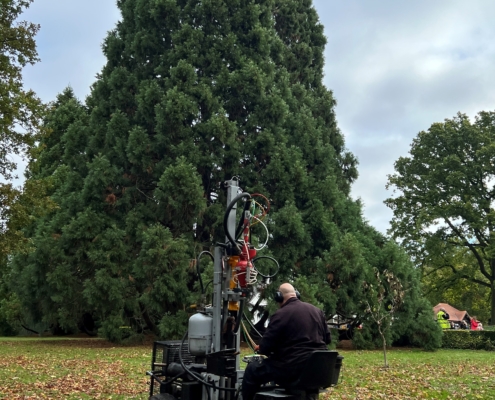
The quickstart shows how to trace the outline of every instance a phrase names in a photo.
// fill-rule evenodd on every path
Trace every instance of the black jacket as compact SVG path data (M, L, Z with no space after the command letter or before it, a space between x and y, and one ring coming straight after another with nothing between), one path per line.
M313 350L326 349L331 340L324 313L319 309L308 303L302 302L295 297L287 300L280 309L273 314L265 333L260 343L259 352L267 356L276 363L285 364L285 363L300 364L304 362L309 356Z

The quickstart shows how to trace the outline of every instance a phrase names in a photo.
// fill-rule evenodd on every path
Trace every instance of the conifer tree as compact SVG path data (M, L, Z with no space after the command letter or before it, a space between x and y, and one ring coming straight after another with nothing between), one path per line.
M75 99L73 91L68 87L49 107L50 111L45 119L43 133L36 149L33 153L39 155L29 164L27 183L36 180L49 180L51 184L49 194L55 206L49 213L37 219L35 224L30 225L26 230L26 235L31 238L31 251L17 255L12 264L12 269L14 288L25 307L31 314L26 320L43 321L55 327L60 326L69 331L77 328L77 316L80 316L85 302L81 295L83 280L80 274L82 270L77 268L81 262L72 251L63 230L83 207L77 199L82 186L83 177L87 171L85 153L84 126L88 120L87 109ZM75 255L77 260L71 259Z
M50 301L57 302L59 317L67 314L63 307L74 294L80 297L79 317L89 312L100 325L102 333L114 340L122 339L121 326L130 326L136 331L151 329L170 339L181 331L195 278L194 255L223 239L222 222L225 205L224 181L236 175L245 191L262 193L271 200L269 227L272 236L268 252L280 262L279 280L292 279L307 288L315 302L319 302L330 316L336 309L348 314L358 313L363 279L379 257L384 238L362 220L360 203L349 198L350 186L357 176L356 159L348 152L335 118L333 94L322 84L325 37L311 0L119 0L122 19L105 40L103 49L108 61L94 85L80 116L60 131L64 157L54 157L57 145L48 146L40 162L46 165L39 170L61 176L58 201L61 209L46 220L42 238L52 243L26 262L16 264L20 274L32 268L52 278ZM54 112L53 121L75 106L72 98ZM48 257L52 250L58 258Z

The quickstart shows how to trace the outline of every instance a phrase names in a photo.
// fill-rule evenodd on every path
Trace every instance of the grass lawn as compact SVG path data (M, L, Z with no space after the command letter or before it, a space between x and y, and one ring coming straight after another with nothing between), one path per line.
M386 352L389 363L389 369L383 369L383 351L338 351L345 357L341 374L342 383L335 388L331 388L322 398L327 400L332 399L409 399L413 398L426 399L495 399L495 353L484 351L454 350L441 350L434 352L426 352L415 349L396 349Z
M0 338L0 399L147 399L147 379L145 372L150 369L151 345L126 347L116 346L101 339L61 339L57 338L25 339Z
M0 338L0 399L147 399L147 378L144 372L150 368L151 344L124 347L116 346L101 339L49 338L38 339ZM383 354L379 351L338 351L345 357L341 374L341 384L321 396L321 400L340 399L406 399L415 398L446 399L486 399L495 398L495 353L482 351L441 350L433 353L407 349L388 351L390 368L383 369Z

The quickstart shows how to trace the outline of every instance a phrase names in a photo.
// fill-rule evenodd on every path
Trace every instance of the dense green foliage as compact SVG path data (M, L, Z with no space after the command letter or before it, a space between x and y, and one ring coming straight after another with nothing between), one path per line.
M491 320L495 322L495 214L492 203L495 193L493 183L495 176L493 168L495 157L495 112L479 112L473 124L466 115L459 114L454 118L443 123L435 123L425 132L420 132L413 142L410 152L411 156L400 158L395 164L396 173L389 177L389 184L401 192L398 196L387 200L394 213L392 228L395 236L402 239L404 244L420 265L424 266L425 274L437 274L432 278L449 282L466 280L490 290L491 302L486 305L491 311ZM465 309L468 305L456 304L456 306Z
M382 324L391 324L390 329L383 327L382 332L386 340L387 345L395 344L421 347L430 350L440 347L441 343L441 331L433 317L432 309L429 302L423 297L419 280L419 271L413 268L408 256L392 242L388 242L381 253L382 260L376 265L378 269L394 275L401 282L401 306L397 307L393 305L397 300L398 294L394 294L388 282L376 281L376 274L371 274L365 281L379 290L385 290L382 302L377 302L377 296L370 297L368 292L364 298L371 302L371 307L376 308L374 314L382 317ZM382 338L376 319L365 309L362 329L355 331L354 344L357 348L371 349L383 346Z
M489 304L491 292L489 287L477 284L471 280L460 279L448 269L424 265L422 268L422 277L421 277L423 292L432 305L440 303L447 303L461 310L467 310L469 314L484 323L488 323L490 316L490 309ZM484 278L481 273L474 263L470 262L464 266L464 271L473 277L480 280Z
M444 330L442 337L442 348L457 349L482 350L487 350L491 351L495 350L495 331L488 331L452 330Z
M35 248L28 254L17 255L12 264L17 295L36 320L44 320L67 331L77 329L96 330L116 342L129 332L121 326L131 326L133 332L153 331L167 338L177 337L183 329L190 302L196 300L195 254L225 239L221 228L226 196L221 183L237 175L244 191L267 195L272 205L267 224L272 236L267 254L274 256L281 264L278 281L292 279L305 299L321 306L330 317L337 311L355 324L365 320L363 283L370 277L374 268L391 270L405 286L407 302L398 313L402 319L390 337L428 329L412 323L431 307L420 298L418 278L404 252L363 221L360 203L349 198L350 188L357 175L355 158L346 150L343 136L336 125L333 94L322 84L324 39L323 30L310 0L208 0L120 0L122 19L106 39L103 48L108 60L84 105L77 101L70 89L59 95L45 121L46 135L40 140L39 154L31 167L31 179L52 178L51 198L59 206L28 229ZM253 235L264 236L261 226Z

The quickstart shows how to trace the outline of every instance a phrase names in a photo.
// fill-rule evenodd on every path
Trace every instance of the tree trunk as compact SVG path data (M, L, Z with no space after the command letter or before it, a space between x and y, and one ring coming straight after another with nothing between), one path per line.
M21 323L20 322L21 327L28 331L32 333L40 335L38 334L41 334L39 332L32 329L31 329L25 325Z
M379 332L382 339L383 346L384 362L384 367L387 368L388 368L387 354L386 344L386 340L385 336L380 327L378 327Z
M384 360L384 364L385 368L388 368L387 353L386 344L386 340L383 334L382 336L383 344Z

